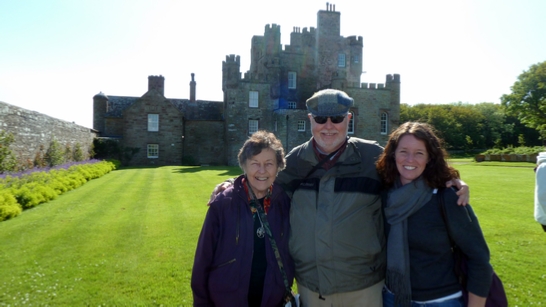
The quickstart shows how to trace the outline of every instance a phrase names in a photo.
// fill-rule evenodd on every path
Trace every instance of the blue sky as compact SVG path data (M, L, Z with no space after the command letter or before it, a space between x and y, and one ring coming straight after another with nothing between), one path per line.
M92 128L92 97L101 91L108 95L141 96L146 92L148 75L163 75L165 79L165 95L169 98L189 98L190 75L194 72L197 85L197 99L222 101L221 78L222 62L228 54L241 55L241 73L249 70L251 37L263 34L265 25L274 23L281 26L281 40L283 45L289 44L289 37L293 27L316 27L316 13L326 8L326 1L262 1L258 0L206 1L156 0L79 0L2 0L0 4L0 101L43 113ZM360 1L341 0L331 2L341 14L341 36L362 36L364 41L362 82L384 83L386 74L400 73L402 85L401 102L411 104L465 102L472 103L489 102L500 103L500 96L509 92L518 75L532 65L546 60L546 0L463 0L459 1L421 0Z

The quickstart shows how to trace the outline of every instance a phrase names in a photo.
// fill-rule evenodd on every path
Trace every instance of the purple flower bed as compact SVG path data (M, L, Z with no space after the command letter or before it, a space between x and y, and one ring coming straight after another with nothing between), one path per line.
M40 168L36 167L31 169L28 169L24 171L11 173L6 173L0 174L0 180L4 179L9 176L9 177L16 178L20 178L27 175L38 172L48 172L52 170L68 169L73 166L75 165L92 164L97 163L102 161L103 160L94 159L90 159L90 160L74 162L70 162L63 164L51 167L46 167Z

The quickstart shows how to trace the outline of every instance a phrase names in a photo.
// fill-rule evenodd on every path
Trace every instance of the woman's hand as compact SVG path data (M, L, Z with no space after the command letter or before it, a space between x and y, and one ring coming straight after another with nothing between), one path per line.
M477 295L470 292L469 291L468 303L468 307L484 307L486 302L486 297L477 296Z

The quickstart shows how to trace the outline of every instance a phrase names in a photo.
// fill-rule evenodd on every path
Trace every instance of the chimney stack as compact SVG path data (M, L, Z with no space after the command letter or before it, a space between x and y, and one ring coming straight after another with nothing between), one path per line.
M157 90L160 94L164 96L164 77L160 75L161 76L149 76L148 79L149 80L148 85L148 91L153 90Z
M190 102L195 102L196 98L196 82L194 80L194 73L191 73L191 79L192 79L190 83Z

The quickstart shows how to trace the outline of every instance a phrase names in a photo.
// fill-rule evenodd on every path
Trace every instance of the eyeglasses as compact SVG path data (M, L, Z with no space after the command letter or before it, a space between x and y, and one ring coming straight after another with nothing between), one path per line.
M337 124L341 123L345 119L346 115L342 115L338 116L313 116L314 119L317 124L324 124L326 123L328 118L330 118L330 119L333 124Z

